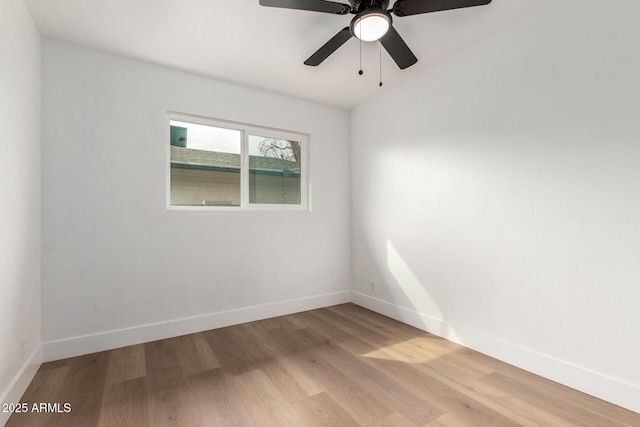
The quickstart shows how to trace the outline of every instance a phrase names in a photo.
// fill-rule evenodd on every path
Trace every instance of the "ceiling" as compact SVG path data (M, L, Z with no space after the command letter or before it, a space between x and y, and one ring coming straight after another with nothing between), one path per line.
M305 66L302 62L341 29L348 25L353 15L340 16L313 12L263 7L255 0L25 0L42 36L245 85L304 98L326 104L349 109L404 81L533 13L554 0L494 0L490 5L393 19L394 26L418 58L418 63L405 70L400 70L384 50L380 56L378 43L362 43L363 76L358 76L360 43L353 37L318 67ZM380 65L384 85L379 87Z

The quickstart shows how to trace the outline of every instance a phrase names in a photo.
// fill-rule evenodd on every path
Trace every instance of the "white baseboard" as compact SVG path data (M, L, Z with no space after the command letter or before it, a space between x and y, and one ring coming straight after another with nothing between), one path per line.
M0 397L0 405L4 403L19 403L24 393L34 377L42 363L42 347L38 346L29 356L6 389L2 393ZM11 414L0 410L0 426L4 426L8 420Z
M46 342L42 343L44 362L51 361L153 341L253 321L350 302L351 298L351 291L338 292L266 304L219 312L116 330Z
M459 344L554 381L622 407L640 413L640 386L618 379L606 375L502 340L468 328L458 326L376 298L362 293L353 291L352 296L353 303Z

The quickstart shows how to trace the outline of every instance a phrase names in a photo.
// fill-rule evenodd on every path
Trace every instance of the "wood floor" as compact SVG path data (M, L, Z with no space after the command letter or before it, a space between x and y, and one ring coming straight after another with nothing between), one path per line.
M130 426L134 427L189 426L372 426L429 426L640 426L640 414L617 407L354 305L347 304L240 325L43 364L21 402L61 403L71 403L71 412L13 414L6 426Z

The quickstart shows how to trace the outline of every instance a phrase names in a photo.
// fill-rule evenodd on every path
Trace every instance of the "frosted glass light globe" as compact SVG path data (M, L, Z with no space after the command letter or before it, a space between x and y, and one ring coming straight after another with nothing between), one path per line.
M356 37L363 41L368 42L376 41L383 37L386 34L390 27L390 20L385 14L374 12L366 14L356 19L353 25L353 32Z

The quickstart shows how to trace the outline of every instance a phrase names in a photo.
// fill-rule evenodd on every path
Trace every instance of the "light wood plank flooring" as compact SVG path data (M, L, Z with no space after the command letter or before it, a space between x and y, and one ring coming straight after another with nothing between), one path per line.
M354 305L347 304L184 336L43 364L21 402L71 403L70 413L38 413L14 414L6 426L130 426L134 427L195 426L403 426L449 427L465 426L640 426L640 415L594 398Z

